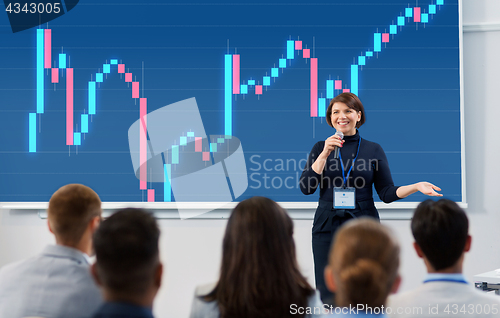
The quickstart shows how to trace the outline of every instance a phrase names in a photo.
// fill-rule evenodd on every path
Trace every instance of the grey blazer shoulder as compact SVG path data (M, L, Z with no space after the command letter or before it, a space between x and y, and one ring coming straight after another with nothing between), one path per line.
M41 254L28 259L5 266L0 271L0 317L9 317L13 318L24 317L66 317L83 318L90 317L102 303L102 297L90 274L88 258L84 254L73 248L57 245L46 246Z

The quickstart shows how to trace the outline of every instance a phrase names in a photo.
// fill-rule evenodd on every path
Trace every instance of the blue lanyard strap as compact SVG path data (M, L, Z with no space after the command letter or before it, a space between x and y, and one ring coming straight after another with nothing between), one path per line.
M341 155L341 151L339 151L339 159L341 164L343 180L344 180L344 188L347 184L347 181L352 170L354 166L356 160L359 154L360 145L361 141L361 136L359 139L358 146L357 150L356 155L349 170L346 177L345 172L345 171Z
M444 278L440 279L428 279L423 282L423 283L434 282L453 282L458 283L467 284L469 283L464 280L460 279L449 279Z

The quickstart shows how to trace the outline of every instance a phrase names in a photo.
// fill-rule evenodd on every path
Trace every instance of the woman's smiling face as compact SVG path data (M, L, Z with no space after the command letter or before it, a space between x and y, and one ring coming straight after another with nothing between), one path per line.
M357 123L361 118L361 114L362 113L350 108L345 104L341 102L335 102L332 107L331 121L333 126L337 131L341 131L345 136L348 136L356 134L356 127Z

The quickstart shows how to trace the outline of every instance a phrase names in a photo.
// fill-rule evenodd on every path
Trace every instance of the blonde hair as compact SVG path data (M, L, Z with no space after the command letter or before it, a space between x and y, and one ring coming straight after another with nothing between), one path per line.
M337 232L329 256L329 266L332 271L337 288L335 298L337 306L344 307L351 305L363 304L372 307L381 307L385 302L398 275L400 247L389 229L378 222L367 218L361 218L349 222Z

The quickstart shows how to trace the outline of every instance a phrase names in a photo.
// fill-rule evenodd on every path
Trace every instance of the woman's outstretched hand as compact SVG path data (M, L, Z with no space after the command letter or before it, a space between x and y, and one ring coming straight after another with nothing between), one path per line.
M435 191L441 191L441 188L438 187L431 183L427 182L418 182L420 183L416 183L417 190L426 195L431 196L443 196L443 195Z
M396 194L399 198L404 198L414 193L419 192L429 196L443 196L443 195L435 191L441 191L441 188L438 187L431 183L427 182L420 182L406 186L402 186L397 189Z

